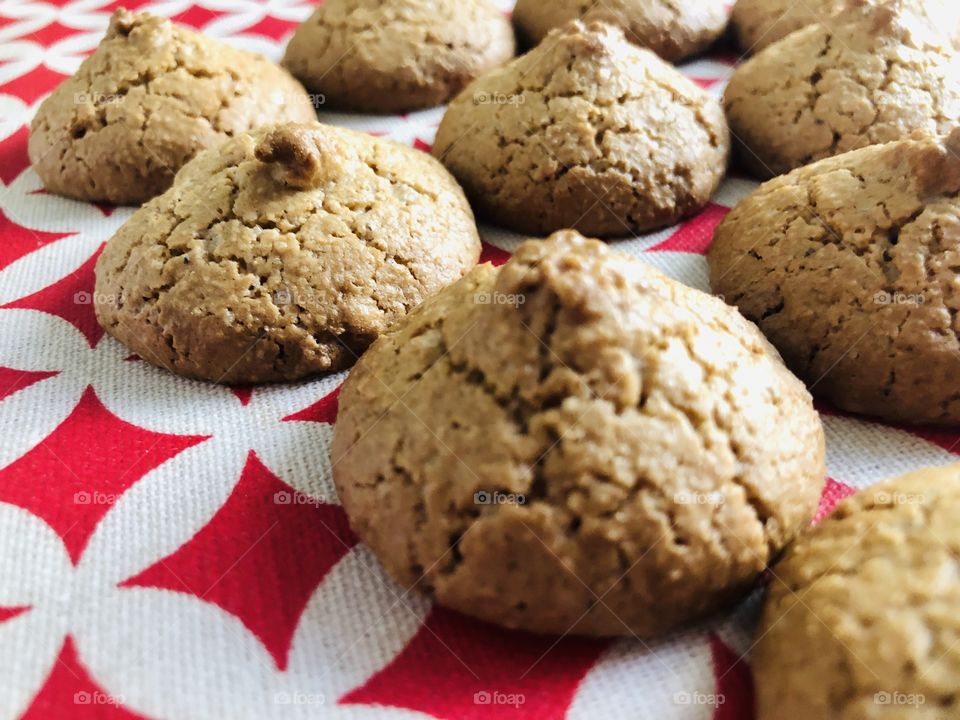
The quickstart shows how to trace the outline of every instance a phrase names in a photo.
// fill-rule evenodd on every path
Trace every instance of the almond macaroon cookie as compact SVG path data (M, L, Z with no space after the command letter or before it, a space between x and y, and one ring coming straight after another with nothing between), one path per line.
M753 57L735 71L725 92L724 102L732 134L736 137L741 163L758 177L773 177L808 163L865 146L897 140L919 129L933 134L949 132L960 116L960 56L954 51L950 35L932 26L926 18L911 11L909 2L890 2L874 7L865 0L851 0L851 9L825 23L807 26Z
M708 259L713 290L758 324L790 366L816 394L842 410L868 414L898 422L960 424L960 287L956 271L960 264L960 128L945 138L917 137L862 149L816 163L766 183L736 206L717 229Z
M732 12L732 22L741 48L748 53L757 52L796 31L813 24L821 24L829 27L834 21L833 16L846 9L862 4L861 0L747 0L738 0ZM928 19L935 27L945 31L960 31L960 4L953 0L906 0L906 5ZM891 0L868 0L869 5L887 4Z
M478 75L509 60L516 52L513 30L507 17L489 0L325 0L296 31L287 48L284 63L313 93L322 94L325 108L350 111L384 113L403 112L436 106L446 102Z
M725 174L729 149L729 136L720 102L651 52L629 43L619 29L598 22L586 25L577 21L552 32L548 41L509 64L479 78L451 103L438 129L433 151L462 183L475 208L490 221L523 233L544 235L568 227L596 237L625 236L669 225L704 208Z
M960 464L922 470L870 487L843 501L830 516L795 542L775 566L751 658L756 687L758 720L779 720L800 718L920 720L957 720L960 716L956 695L960 664L958 649L960 592L957 558L960 548Z
M280 125L237 136L220 147L204 152L182 169L170 190L139 209L106 245L96 267L95 311L103 328L145 360L185 376L225 383L249 383L292 379L349 366L379 334L430 295L459 278L479 260L480 243L471 211L459 186L437 161L418 150L364 134L314 123Z
M544 241L526 241L502 268L481 265L414 311L378 339L353 369L342 390L332 446L333 478L352 527L404 587L417 589L440 604L507 627L558 634L659 636L742 599L778 551L811 521L824 481L824 436L809 395L754 326L718 299L677 283L636 259L566 230Z
M200 151L257 126L286 120L304 122L316 120L315 108L302 86L289 74L260 55L233 48L160 18L121 10L114 13L105 36L93 54L42 103L30 126L29 155L34 168L48 191L83 200L137 205L167 190L179 168Z
M530 46L540 43L551 30L574 20L606 22L621 28L630 42L653 51L663 59L673 62L704 51L723 33L728 21L728 12L722 0L604 0L600 2L584 2L580 0L517 0L513 17L523 39Z

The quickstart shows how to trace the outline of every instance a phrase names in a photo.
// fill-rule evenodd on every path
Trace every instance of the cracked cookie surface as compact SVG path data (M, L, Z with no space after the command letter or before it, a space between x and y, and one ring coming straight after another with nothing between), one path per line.
M394 142L343 129L313 123L279 125L238 136L186 164L168 191L145 205L110 239L97 263L95 307L98 320L107 331L147 361L186 376L228 384L288 380L349 366L375 337L427 297L460 277L479 260L480 244L472 214L460 188L440 164L426 154Z
M334 481L353 528L401 584L419 589L443 605L492 622L536 632L657 636L738 600L769 561L811 518L823 485L824 439L810 397L754 326L717 299L672 281L634 258L610 250L602 243L565 230L544 241L527 241L500 270L483 264L416 310L377 341L356 365L342 389L332 448Z
M315 110L303 87L288 73L257 54L243 51L203 36L158 17L119 10L113 14L106 35L94 53L42 103L31 125L28 156L48 191L78 199L137 205L168 189L177 170L199 152L259 125L288 120L302 122L315 121Z
M407 111L437 106L447 101L478 75L509 60L516 52L513 30L508 18L488 0L326 0L296 31L287 48L284 63L311 91L325 95L325 106L334 109L386 113Z
M535 45L541 42L551 30L577 19L587 22L600 21L619 27L624 31L627 39L638 46L648 48L667 61L677 61L705 50L723 33L728 21L728 13L722 2L717 0L604 0L600 2L585 2L581 0L518 0L513 13L514 21L528 45Z
M737 35L740 46L745 52L757 52L798 30L816 23L831 25L834 21L832 16L849 8L865 4L860 0L765 0L738 0L733 10L731 21ZM954 0L904 0L903 4L933 22L934 26L945 30L951 28L960 32L960 5ZM868 0L867 5L889 4L890 0Z
M789 366L821 396L842 409L902 422L950 424L960 423L960 319L960 288L956 279L960 263L960 129L943 139L918 137L863 149L815 163L769 182L738 204L718 227L708 256L713 289L757 324L780 351Z
M751 663L756 680L758 719L808 718L916 720L920 718L948 720L960 718L956 695L960 661L954 645L958 635L956 609L960 602L957 559L960 554L960 533L955 519L960 515L960 465L923 470L867 488L841 503L830 517L796 541L773 570L769 593L762 615Z
M889 3L874 8L862 0L824 25L809 25L754 56L735 71L723 97L727 116L743 165L760 178L781 174L808 163L869 145L901 139L917 129L936 134L948 133L960 116L960 56L952 48L948 36L932 27L904 3Z
M598 237L624 236L671 224L702 209L724 176L729 152L729 136L722 109L715 99L650 52L628 43L620 31L606 24L573 22L551 34L550 39L529 53L473 82L451 103L438 129L433 151L458 178L477 209L494 222L524 233L545 234L568 227Z

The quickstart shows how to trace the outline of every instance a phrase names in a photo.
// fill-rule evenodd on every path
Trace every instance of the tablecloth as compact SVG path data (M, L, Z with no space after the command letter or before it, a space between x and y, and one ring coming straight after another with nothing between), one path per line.
M544 637L500 630L435 607L393 583L351 532L330 481L329 445L342 374L290 385L230 388L189 381L149 366L104 335L92 313L93 265L104 243L133 210L70 201L45 193L26 156L27 126L40 101L93 50L118 2L3 0L0 8L0 718L201 718L350 718L662 718L746 720L752 717L752 684L748 660L760 589L735 612L656 642ZM893 474L952 461L960 434L900 429L822 409L828 442L828 479L820 514L846 494ZM293 27L310 13L310 4L296 0L124 1L122 5L163 15L277 60ZM701 215L672 229L614 243L689 285L708 290L704 253L714 228L733 204L756 186L752 181L731 177ZM321 118L428 150L443 109L392 117L347 116L321 112ZM683 72L719 96L737 58L719 55L683 65ZM518 237L484 226L485 259L503 263Z

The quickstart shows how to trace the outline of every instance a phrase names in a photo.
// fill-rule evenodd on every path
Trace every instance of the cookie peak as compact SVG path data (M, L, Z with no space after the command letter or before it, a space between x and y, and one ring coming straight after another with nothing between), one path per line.
M316 127L299 124L283 124L266 131L255 147L255 157L262 162L273 165L273 177L280 183L299 189L307 189L317 186L330 179L331 171L337 166L335 151L331 139L323 133L320 126Z
M153 26L172 25L169 20L146 12L135 13L121 6L112 14L105 37L127 37L135 28L149 25Z
M622 29L599 20L593 20L586 22L579 20L573 20L551 31L543 43L537 47L548 48L554 43L566 48L575 55L588 55L603 56L613 54L623 47L630 46Z

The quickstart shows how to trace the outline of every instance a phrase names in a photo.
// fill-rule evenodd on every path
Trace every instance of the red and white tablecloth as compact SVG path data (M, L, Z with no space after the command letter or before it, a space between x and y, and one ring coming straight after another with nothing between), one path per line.
M118 2L1 0L0 16L0 718L130 718L271 720L275 718L695 718L750 719L753 687L746 659L758 595L734 614L659 642L540 637L496 629L432 606L394 584L350 531L331 484L329 446L342 374L293 385L230 389L181 379L136 359L97 327L91 303L94 262L103 244L133 210L80 203L45 194L26 157L27 127L40 101L93 50ZM916 467L950 462L960 434L898 429L824 410L830 475L823 510L852 489ZM293 26L310 14L309 3L292 0L187 2L126 0L125 6L161 14L277 59ZM707 290L704 250L726 210L755 186L747 180L731 178L701 216L671 230L615 243L688 284ZM389 118L323 114L323 118L428 150L442 109ZM691 62L683 71L719 95L734 63L731 57ZM485 227L486 259L503 262L517 237Z

